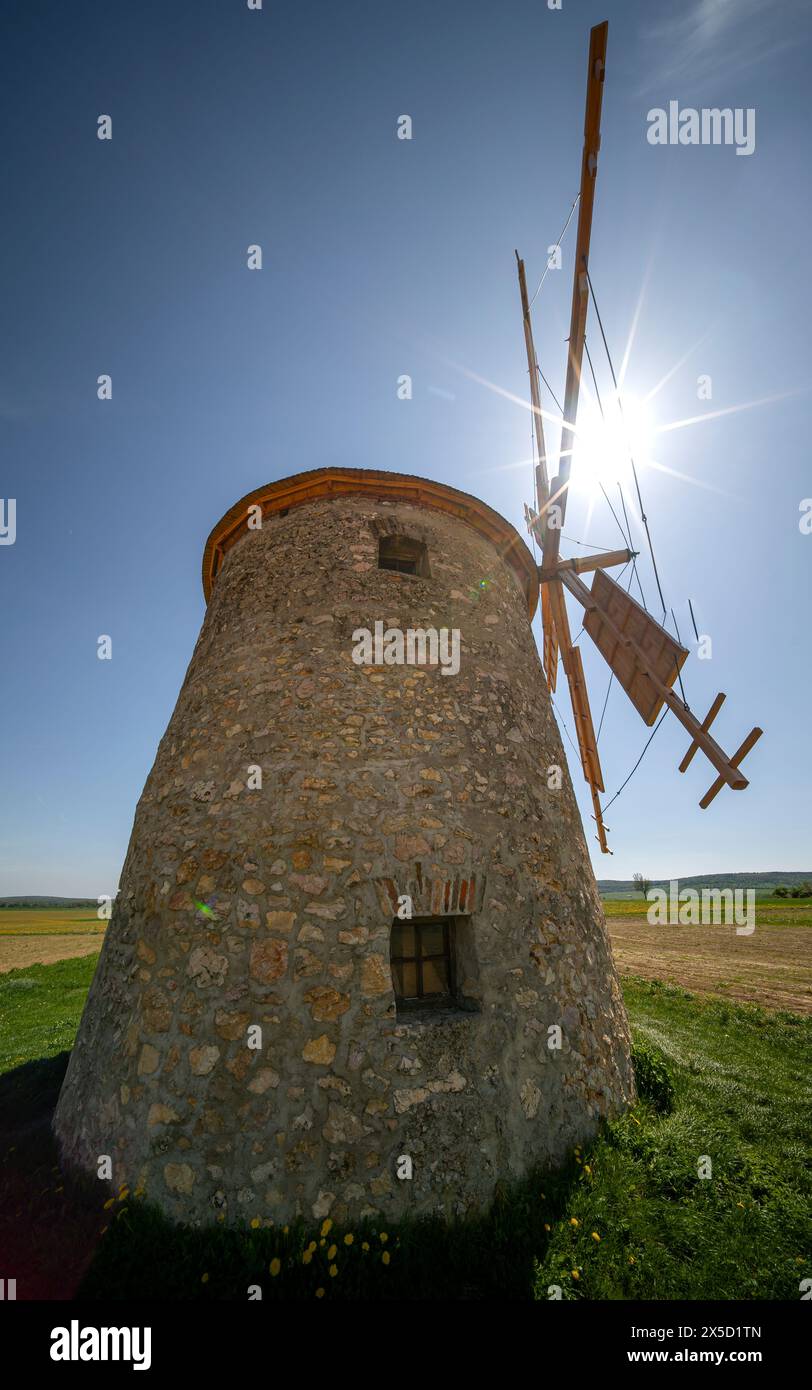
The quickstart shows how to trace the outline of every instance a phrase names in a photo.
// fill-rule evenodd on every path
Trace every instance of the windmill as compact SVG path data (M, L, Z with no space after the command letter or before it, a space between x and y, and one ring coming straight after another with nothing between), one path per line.
M638 553L626 548L586 558L560 558L560 538L567 504L591 286L588 267L598 160L608 27L605 21L590 30L585 119L567 368L557 475L549 478L539 388L539 369L534 346L524 264L516 252L537 454L535 509L525 508L528 528L541 547L542 557L538 570L543 634L542 659L549 692L555 692L559 653L568 683L583 774L590 788L600 850L610 854L599 796L605 790L580 650L573 642L565 599L566 591L585 609L583 625L646 725L653 726L665 704L689 732L692 740L678 768L684 773L698 749L705 754L718 775L698 804L705 810L725 785L740 791L749 785L739 766L763 732L755 726L730 758L709 731L726 697L720 691L701 723L673 688L689 652L605 571L633 560ZM581 574L594 571L591 589L584 583Z

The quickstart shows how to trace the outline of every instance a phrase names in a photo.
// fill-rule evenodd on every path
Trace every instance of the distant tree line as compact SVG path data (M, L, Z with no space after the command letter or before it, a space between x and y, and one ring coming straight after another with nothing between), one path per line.
M97 908L98 904L96 900L69 899L65 900L55 899L30 899L14 899L0 901L0 910L34 909L83 908L88 907Z
M812 883L805 881L790 888L784 885L778 885L773 891L773 896L781 898L793 898L797 899L802 898L812 897Z

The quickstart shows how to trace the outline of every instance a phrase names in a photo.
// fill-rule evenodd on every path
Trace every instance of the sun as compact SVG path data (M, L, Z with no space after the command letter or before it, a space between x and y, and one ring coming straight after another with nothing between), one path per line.
M639 468L650 462L657 426L651 409L645 401L624 393L621 407L617 397L613 395L604 401L603 414L594 398L584 401L579 417L572 458L572 484L593 494L601 484L607 489L626 482L631 477L631 459Z

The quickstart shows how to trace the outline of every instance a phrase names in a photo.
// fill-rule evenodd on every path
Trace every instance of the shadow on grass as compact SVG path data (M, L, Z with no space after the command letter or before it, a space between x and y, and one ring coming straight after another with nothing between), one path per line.
M498 1185L489 1211L450 1223L440 1219L407 1220L399 1223L357 1222L343 1229L296 1221L288 1227L229 1228L215 1224L199 1229L171 1224L157 1208L128 1194L111 1205L109 1188L62 1170L51 1122L70 1053L64 1052L53 1058L30 1062L0 1076L0 1239L7 1277L17 1278L17 1299L83 1299L247 1300L258 1286L264 1299L407 1299L520 1300L533 1298L534 1261L545 1256L549 1228L566 1210L571 1188L580 1173L575 1161L555 1174L534 1174L513 1185Z
M562 1218L580 1171L574 1162L556 1174L532 1175L508 1188L498 1188L490 1210L480 1215L452 1221L425 1218L395 1222L365 1220L338 1229L331 1222L239 1229L215 1225L200 1229L173 1225L153 1206L126 1198L111 1219L110 1228L78 1294L87 1299L130 1298L240 1300L256 1297L289 1300L323 1297L344 1300L532 1300L536 1259L545 1256L549 1227Z
M4 1276L17 1279L17 1299L72 1299L97 1245L103 1223L99 1190L85 1180L77 1182L63 1175L51 1122L70 1054L66 1051L54 1057L28 1062L0 1076L0 1246L3 1252Z

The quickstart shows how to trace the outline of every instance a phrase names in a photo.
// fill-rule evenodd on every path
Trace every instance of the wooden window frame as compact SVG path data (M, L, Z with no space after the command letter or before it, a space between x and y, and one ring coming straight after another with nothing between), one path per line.
M397 1009L438 1008L453 1006L456 1001L456 988L455 923L453 918L437 917L436 918L396 919L393 923L390 944L390 965ZM423 992L423 961L444 961L448 988L447 992L427 994ZM396 964L402 966L414 964L416 968L418 993L412 997L398 994L394 968ZM423 953L422 930L435 927L442 926L443 936L442 950ZM395 952L396 932L410 928L414 931L415 954L405 955Z

